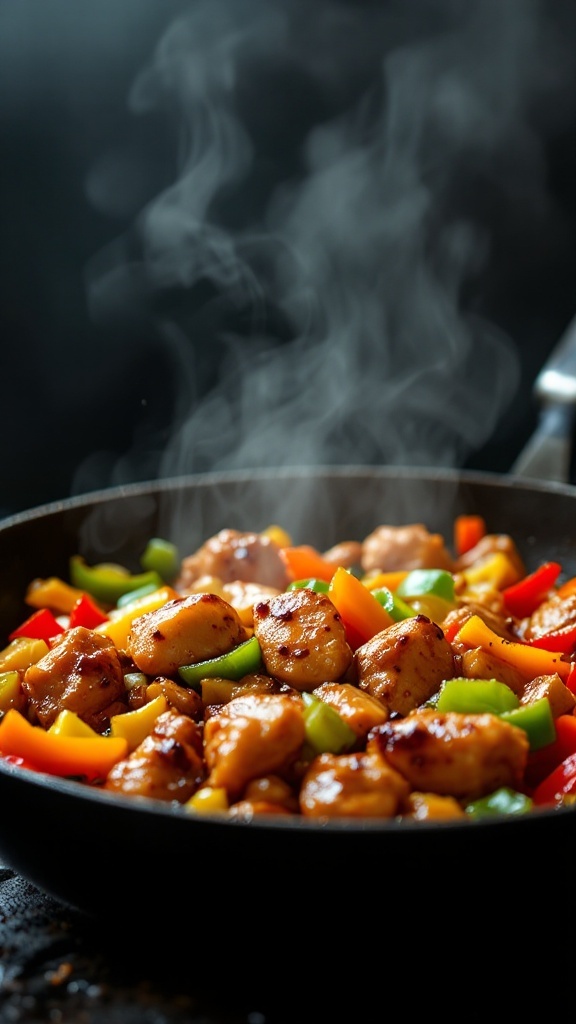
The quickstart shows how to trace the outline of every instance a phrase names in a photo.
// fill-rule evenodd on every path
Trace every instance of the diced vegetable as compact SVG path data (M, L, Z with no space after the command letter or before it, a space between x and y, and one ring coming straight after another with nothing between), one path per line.
M258 639L253 636L228 652L212 659L180 667L178 671L180 676L186 685L191 686L199 692L201 682L204 678L213 677L220 677L224 679L238 680L245 675L258 672L261 667L262 661L260 645Z
M531 615L554 586L561 572L562 567L557 561L547 561L536 570L502 591L502 596L508 612L518 618L523 618Z
M538 806L547 804L558 805L563 803L566 796L576 794L576 753L572 753L546 777L541 781L532 794L534 804Z
M351 747L356 742L356 734L333 707L310 693L305 692L301 695L305 705L304 713L306 740L308 744L316 754L327 752L338 754Z
M0 671L17 670L24 670L38 661L50 650L49 646L46 640L22 637L17 637L5 648L0 653Z
M115 605L119 598L128 592L153 583L159 588L163 585L163 581L158 572L154 570L133 575L123 566L111 563L101 563L90 567L81 555L73 555L70 560L70 577L74 586L88 593L98 601L108 605Z
M38 608L49 608L54 612L60 614L69 614L72 608L82 595L82 591L70 585L58 577L50 577L46 579L36 579L31 582L26 591L25 600L28 605Z
M396 593L385 587L379 587L370 590L373 595L385 609L394 621L399 621L414 616L417 612Z
M557 653L535 648L523 643L506 640L491 630L478 615L472 615L461 627L454 639L472 647L480 647L514 666L528 678L535 678L536 676L557 673L565 680L570 672L570 663L563 661Z
M545 696L536 701L502 713L501 717L511 724L521 728L527 733L530 744L530 750L537 750L553 742L556 736L554 720L548 698Z
M152 730L159 715L166 711L168 707L168 702L165 695L161 694L137 709L112 716L110 720L110 729L112 737L123 737L127 742L129 751L133 751Z
M513 815L524 814L530 811L533 805L533 800L525 794L506 787L502 787L491 794L474 801L466 805L465 810L470 817L477 818L493 815Z
M20 674L16 671L5 671L0 673L0 712L7 711L16 701L20 692Z
M486 522L482 516L474 514L462 514L455 517L453 530L454 540L454 546L457 556L461 556L474 548L487 533Z
M16 709L10 708L0 722L0 754L21 756L38 770L60 776L83 776L89 779L104 778L115 763L125 757L128 749L127 741L123 738L116 738L97 735L93 738L74 736L61 736L32 725Z
M18 627L9 634L9 640L20 638L38 639L43 640L47 643L55 637L64 632L64 628L57 620L52 612L48 608L44 608L37 611L30 616Z
M306 578L317 578L329 582L333 576L335 568L333 564L325 560L317 549L309 545L283 547L279 549L280 555L292 580L298 580Z
M135 618L146 613L161 607L169 601L177 599L181 596L167 584L151 592L129 602L119 609L115 609L111 611L107 621L96 627L96 631L109 637L118 648L125 648L132 623Z
M443 684L436 702L437 709L442 712L455 712L480 714L488 712L499 715L503 712L518 708L519 700L515 693L506 685L496 680L457 678L447 680Z
M158 537L154 537L149 540L141 557L140 562L144 571L155 571L163 581L169 583L173 581L178 572L180 564L180 559L177 547L174 543Z
M293 581L288 585L287 590L290 590L306 588L311 589L318 593L328 593L329 589L329 582L325 580L312 577Z
M108 616L95 602L89 594L83 593L70 611L69 624L70 629L81 626L92 629L108 620Z
M418 569L410 572L398 585L395 593L400 597L410 600L412 598L419 596L432 594L443 599L451 604L455 602L455 587L453 574L445 570L433 569Z
M328 594L339 613L346 630L349 644L354 649L371 639L376 634L394 623L394 619L380 603L371 591L367 589L359 579L343 567L338 567L331 580Z

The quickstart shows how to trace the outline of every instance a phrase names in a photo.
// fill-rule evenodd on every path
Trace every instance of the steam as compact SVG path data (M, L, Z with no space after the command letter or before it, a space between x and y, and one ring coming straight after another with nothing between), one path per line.
M546 202L541 141L529 118L531 106L554 86L549 41L543 45L543 6L535 1L345 3L334 0L196 0L168 29L133 86L129 101L135 116L162 111L179 134L173 182L142 209L131 231L97 256L88 272L88 296L96 319L122 317L136 301L157 332L159 350L172 368L173 391L164 400L169 427L146 463L159 478L217 469L332 464L459 466L493 434L520 384L519 352L500 328L484 319L474 290L490 260L492 239L472 200L480 187L502 201L520 187L537 204ZM115 462L107 482L128 480L145 442L135 429L134 450ZM80 469L75 485L81 489L90 471L103 472L102 453ZM106 180L93 176L89 193L106 207Z

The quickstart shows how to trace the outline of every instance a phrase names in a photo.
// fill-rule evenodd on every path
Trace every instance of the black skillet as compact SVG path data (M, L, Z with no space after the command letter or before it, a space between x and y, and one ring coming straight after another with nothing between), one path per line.
M0 762L0 857L43 890L91 914L110 915L120 906L123 920L167 923L171 914L199 921L206 938L226 920L227 941L260 941L312 914L329 930L338 928L346 906L363 915L366 898L384 900L389 912L416 887L469 887L472 863L482 862L482 887L499 887L507 876L515 887L529 881L534 850L539 849L538 873L554 872L554 865L575 863L576 809L540 810L520 818L438 823L332 821L325 825L299 818L255 820L242 823L217 817L194 817L181 808L152 801L121 798ZM455 514L475 512L485 517L490 531L512 534L529 568L549 558L560 561L567 576L576 574L576 487L560 483L539 483L481 473L387 468L340 467L209 475L121 487L57 503L14 516L0 524L0 635L5 635L29 613L21 598L31 578L66 574L69 556L79 551L90 561L117 560L135 569L146 541L151 535L172 536L182 552L192 551L209 535L226 526L256 530L277 522L290 529L294 540L326 547L343 538L361 538L380 523L424 522L450 539Z

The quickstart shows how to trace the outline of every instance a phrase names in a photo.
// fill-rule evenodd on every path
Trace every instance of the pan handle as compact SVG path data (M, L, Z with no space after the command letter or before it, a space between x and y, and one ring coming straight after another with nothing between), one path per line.
M570 483L574 427L576 414L576 317L574 317L542 367L534 383L534 394L540 405L539 420L535 431L511 467L510 474L518 477L566 483Z

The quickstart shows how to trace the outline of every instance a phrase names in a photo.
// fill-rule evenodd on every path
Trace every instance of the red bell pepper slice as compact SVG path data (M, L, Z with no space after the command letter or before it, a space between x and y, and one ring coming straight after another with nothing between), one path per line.
M10 633L8 638L11 641L18 638L39 639L43 640L49 644L50 640L55 637L64 632L64 628L57 620L53 613L46 607L35 612L28 618L17 628Z
M502 592L503 601L509 613L518 618L523 618L532 614L554 586L562 569L560 563L550 561L542 564L539 568L516 583L506 588Z
M562 762L570 755L576 753L576 716L569 714L562 714L555 719L556 738L553 742L547 745L529 753L525 777L528 786L534 788Z
M576 695L576 662L571 662L571 666L569 674L565 680L565 684L572 693Z
M78 600L72 608L70 612L69 624L70 628L81 626L89 629L93 629L97 626L108 620L109 616L103 612L88 594L83 594Z
M576 623L550 632L536 638L525 639L525 642L530 646L561 653L565 655L570 655L576 648Z
M563 797L576 793L576 752L566 757L553 771L540 782L533 792L532 797L534 804L539 806L548 804L559 805L563 802Z

